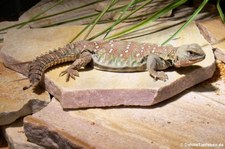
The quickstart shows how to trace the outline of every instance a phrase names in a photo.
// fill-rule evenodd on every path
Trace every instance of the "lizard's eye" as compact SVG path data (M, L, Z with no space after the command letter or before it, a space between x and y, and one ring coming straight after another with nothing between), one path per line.
M189 56L195 56L197 54L195 52L191 51L187 51Z

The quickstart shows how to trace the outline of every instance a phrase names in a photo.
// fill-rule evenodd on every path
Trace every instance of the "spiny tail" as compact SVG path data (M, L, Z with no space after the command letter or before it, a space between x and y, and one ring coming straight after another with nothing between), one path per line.
M45 70L55 65L66 62L71 61L73 61L78 58L79 54L79 50L76 50L75 48L75 44L68 44L68 45L62 48L56 49L58 50L50 51L48 54L42 55L39 57L38 57L33 61L32 62L29 67L28 77L30 81L31 84L30 85L23 88L25 90L31 87L36 87L40 82Z

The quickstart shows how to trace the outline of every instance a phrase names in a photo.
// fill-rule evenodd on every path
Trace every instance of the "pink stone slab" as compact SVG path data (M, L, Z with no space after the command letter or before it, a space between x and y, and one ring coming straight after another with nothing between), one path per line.
M214 93L212 90L208 91L210 98L203 95L199 92L199 88L195 88L175 97L174 97L165 104L163 103L153 107L145 108L138 107L134 108L100 108L77 110L72 110L64 111L57 100L53 99L48 106L31 116L25 117L24 122L24 130L26 135L31 142L51 148L76 148L74 147L109 149L122 149L126 148L131 149L143 149L148 148L152 149L165 148L183 148L183 146L190 142L196 142L203 143L208 142L221 144L225 145L224 136L225 138L224 115L225 111L224 104L217 102L212 98Z
M75 148L102 148L106 149L115 148L119 149L126 148L132 149L135 148L143 148L156 147L156 145L149 142L145 140L139 139L134 136L132 137L130 133L126 134L126 130L120 129L121 133L112 129L117 129L117 124L112 121L114 123L109 122L109 126L105 125L101 119L92 121L92 117L85 119L75 114L70 114L70 112L65 112L60 105L60 103L54 99L47 107L37 114L30 116L25 117L24 122L24 127L26 135L30 141L43 146L57 149L66 148L70 149ZM110 126L112 128L110 131Z
M216 59L223 61L225 64L225 26L223 22L222 22L220 17L216 17L216 18L199 22L198 21L198 26L201 31L201 32L207 41L212 44L213 49L214 47L214 52Z
M211 47L206 40L202 37L194 23L193 23L180 33L178 39L170 41L170 44L177 46L184 44L197 43L201 45L206 53L206 59L203 61L191 67L178 69L172 69L166 70L169 80L165 82L161 81L155 81L149 76L147 72L129 73L117 73L95 70L80 71L80 77L75 80L65 81L65 77L59 77L60 72L66 69L67 65L61 65L48 70L44 78L44 85L47 91L60 101L61 104L64 109L72 109L92 107L104 107L125 105L126 106L147 106L155 104L171 97L198 83L210 78L213 74L215 69L213 52ZM0 55L3 57L4 61L7 66L24 74L26 74L26 65L11 65L10 63L30 61L40 54L45 53L52 49L65 45L82 29L78 26L67 26L65 27L58 27L45 29L23 30L19 30L6 34L5 43ZM180 27L175 25L175 27L153 34L133 39L140 42L161 43L164 41ZM103 26L97 26L96 31L107 26Z

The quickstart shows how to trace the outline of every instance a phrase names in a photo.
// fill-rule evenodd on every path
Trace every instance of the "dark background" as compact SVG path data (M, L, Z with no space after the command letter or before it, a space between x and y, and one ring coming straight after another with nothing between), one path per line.
M18 20L19 16L24 12L33 6L41 0L0 0L0 21L7 21L5 20L9 21Z
M0 0L0 21L13 21L18 20L19 16L24 12L39 2L41 0ZM221 7L223 10L224 13L225 11L225 0L221 0L220 5L221 3ZM193 5L194 2L196 2L196 0L190 0L186 3L190 6ZM217 0L210 0L209 3L216 5ZM197 0L198 3L200 3L204 0Z

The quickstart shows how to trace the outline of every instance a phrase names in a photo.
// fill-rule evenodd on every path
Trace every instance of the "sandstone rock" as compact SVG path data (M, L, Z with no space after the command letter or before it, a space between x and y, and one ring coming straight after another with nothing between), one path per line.
M49 105L31 116L24 117L24 129L26 135L30 141L46 147L59 148L73 148L77 147L90 148L102 148L107 149L116 148L120 149L129 148L181 148L191 142L197 142L201 143L210 142L224 144L225 130L223 121L224 117L224 105L214 101L210 98L205 97L200 94L197 88L192 91L190 90L184 94L174 97L169 101L150 108L114 108L78 110L64 111L57 100L53 100Z
M5 137L9 145L9 148L12 149L44 149L44 147L37 145L28 141L27 138L24 133L23 124L23 119L20 119L15 122L14 123L4 127L2 129L5 135Z
M19 79L23 79L22 75L17 73L16 72L4 67L4 66L1 62L0 64L0 85L1 83L0 90L0 125L4 125L9 124L13 122L18 118L32 113L36 112L42 108L47 105L47 104L50 100L50 97L48 93L42 89L36 90L40 92L38 94L33 92L33 90L29 90L23 91L23 87L27 85L28 84L28 80L22 80L18 81Z
M160 102L173 96L196 84L209 78L212 76L215 69L213 52L207 41L201 36L195 24L191 24L184 30L179 35L176 40L172 40L170 44L177 46L184 44L197 43L201 45L206 53L206 59L203 61L191 67L178 69L171 69L166 71L169 78L168 82L156 81L149 77L148 72L130 73L114 73L95 70L85 71L80 72L80 77L75 80L65 81L65 77L59 77L60 72L68 67L68 65L61 65L48 70L44 78L44 85L47 91L48 91L61 102L64 109L94 107L117 106L123 105L130 106L148 106ZM31 61L35 57L52 49L66 45L80 30L82 26L67 26L63 27L60 27L44 29L24 30L20 30L8 33L6 36L4 46L1 52L4 62L7 66L24 74L26 74L26 68L24 64L20 67L15 67L15 65L10 65L10 63ZM136 35L135 41L155 43L161 43L166 40L169 36L177 30L181 26L176 26L153 34L142 36ZM94 34L101 29L108 25L101 25L96 27ZM165 24L159 25L152 29L154 30L165 27ZM142 34L151 30L146 27L147 31L140 30Z
M211 43L214 49L214 52L217 59L223 61L225 64L225 27L220 18L218 17L216 18L204 21L198 22L198 27L200 28L201 32L207 41Z

